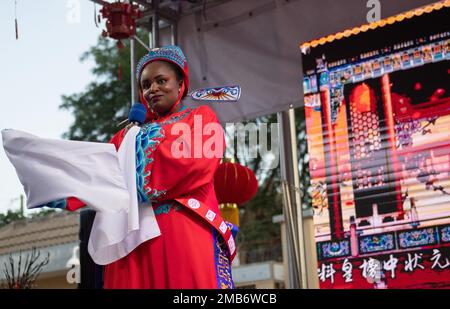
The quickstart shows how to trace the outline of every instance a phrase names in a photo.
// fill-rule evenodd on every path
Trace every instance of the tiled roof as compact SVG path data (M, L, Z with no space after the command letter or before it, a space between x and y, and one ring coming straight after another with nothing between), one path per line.
M446 7L450 7L450 0L443 0L432 4L428 5L412 10L390 17L369 24L365 24L359 27L355 27L344 31L304 43L300 46L303 52L309 48L312 48L344 38L359 34L360 32L364 32L388 25L418 16L436 11Z
M63 211L63 212L51 214L44 217L23 220L14 222L0 228L0 255L21 250L27 250L33 247L39 248L78 241L79 223L79 214L75 212L74 213Z

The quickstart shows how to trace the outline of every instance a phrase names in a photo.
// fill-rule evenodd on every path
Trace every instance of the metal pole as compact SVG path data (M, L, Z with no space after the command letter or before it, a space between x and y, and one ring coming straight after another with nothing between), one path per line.
M171 21L171 44L173 45L177 45L177 30L178 32L177 26L177 22L175 21Z
M287 189L282 191L288 196L284 200L286 205L285 208L285 214L286 225L291 227L287 229L288 237L288 250L290 257L288 261L290 274L289 288L307 288L307 280L306 263L305 246L303 228L303 217L300 190L300 183L298 170L297 143L294 108L290 108L289 110L278 113L278 121L280 124L281 164L281 180L287 185Z
M22 193L20 196L20 212L22 217L24 217L24 197Z
M137 81L135 77L136 67L136 42L134 38L130 36L130 61L131 81L131 105L139 101L139 97L137 85ZM133 0L129 0L130 5L132 5Z
M152 20L154 18L150 17L149 22L149 23L151 26L151 30L149 32L149 48L151 49L155 48L154 43L153 33Z
M152 37L153 41L152 44L154 48L159 47L159 18L157 13L156 12L152 18Z
M292 223L293 222L291 209L292 209L291 199L289 199L289 190L286 182L283 181L281 185L282 185L282 195L283 211L285 224L286 246L287 256L286 256L288 268L288 282L287 287L292 289L300 287L299 260L297 253L296 246L296 242L293 236L295 234L293 230Z
M130 60L131 80L131 104L133 104L139 101L138 91L137 86L137 81L135 76L136 68L136 42L134 38L130 38Z

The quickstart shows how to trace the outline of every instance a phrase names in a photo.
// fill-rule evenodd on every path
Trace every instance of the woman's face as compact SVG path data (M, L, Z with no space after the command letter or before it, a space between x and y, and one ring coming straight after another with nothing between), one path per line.
M176 72L172 68L170 65L163 61L154 61L145 66L141 75L140 86L144 97L148 103L149 107L159 115L162 116L169 112L171 108L177 101L181 85L182 82L177 80Z

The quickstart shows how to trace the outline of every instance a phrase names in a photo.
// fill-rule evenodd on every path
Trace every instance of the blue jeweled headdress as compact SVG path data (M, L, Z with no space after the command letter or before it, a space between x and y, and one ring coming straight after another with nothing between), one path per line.
M140 77L142 73L142 71L146 64L152 61L159 60L163 60L172 62L178 66L179 66L182 71L186 72L187 65L187 61L182 51L179 47L174 45L169 45L171 46L166 46L159 48L152 49L152 50L141 58L137 65L136 70L136 77L138 82L140 81Z

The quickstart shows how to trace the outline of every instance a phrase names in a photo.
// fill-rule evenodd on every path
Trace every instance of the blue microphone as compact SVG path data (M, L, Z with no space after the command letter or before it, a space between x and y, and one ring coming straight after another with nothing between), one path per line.
M135 103L131 108L128 117L128 121L137 125L141 125L145 122L146 116L147 111L145 106L141 103Z

